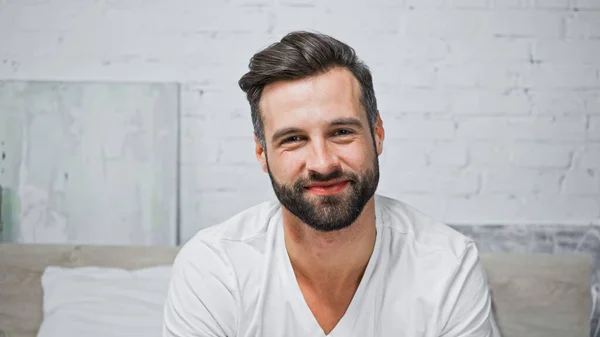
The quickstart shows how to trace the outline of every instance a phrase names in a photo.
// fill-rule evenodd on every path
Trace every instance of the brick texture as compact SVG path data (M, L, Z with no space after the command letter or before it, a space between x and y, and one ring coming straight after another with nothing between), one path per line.
M294 29L316 30L331 34L355 47L358 54L372 69L379 106L386 129L385 149L381 159L381 193L400 198L449 223L599 223L600 212L600 4L595 0L524 1L520 0L436 0L318 1L314 0L150 1L91 1L64 2L0 0L0 79L103 81L173 81L183 83L181 128L182 196L184 236L211 225L258 201L272 197L270 182L255 160L249 109L236 81L246 70L250 55Z

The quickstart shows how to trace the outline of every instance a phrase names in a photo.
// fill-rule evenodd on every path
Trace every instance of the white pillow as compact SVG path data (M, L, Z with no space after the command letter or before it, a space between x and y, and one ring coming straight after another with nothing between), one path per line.
M70 268L51 266L45 269L41 279L43 291L43 319L37 337L130 337L134 336L155 337L162 337L163 309L171 273L171 266L159 266L129 271L124 269L95 267Z

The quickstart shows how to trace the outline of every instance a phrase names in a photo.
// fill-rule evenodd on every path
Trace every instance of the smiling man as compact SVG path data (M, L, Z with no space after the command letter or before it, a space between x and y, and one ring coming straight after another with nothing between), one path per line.
M492 313L490 292L476 246L470 239L402 202L376 194L379 178L378 156L382 153L385 131L377 107L371 74L349 46L329 36L307 32L294 32L253 56L247 73L239 81L240 88L246 93L251 109L256 145L256 156L262 168L269 176L278 202L265 202L243 211L224 222L200 231L182 247L174 262L172 278L165 307L163 337L292 337L297 336L366 337L411 336L434 337L499 336Z

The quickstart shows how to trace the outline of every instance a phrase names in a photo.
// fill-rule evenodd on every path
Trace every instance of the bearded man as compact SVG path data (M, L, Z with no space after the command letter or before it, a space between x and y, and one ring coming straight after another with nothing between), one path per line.
M473 241L403 202L376 194L379 178L378 156L382 153L385 131L377 106L371 73L351 47L328 35L300 31L291 33L251 57L248 72L238 81L250 104L256 145L255 154L264 172L269 175L277 201L260 203L223 222L202 230L183 245L175 260L164 313L163 337L326 337L441 337L499 337L492 311L490 291L477 249Z

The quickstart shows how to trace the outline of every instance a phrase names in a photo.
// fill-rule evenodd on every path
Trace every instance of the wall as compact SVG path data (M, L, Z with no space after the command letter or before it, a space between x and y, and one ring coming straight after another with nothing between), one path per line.
M2 231L3 241L46 243L169 245L175 243L176 201L178 86L173 84L116 83L2 81L0 86L0 184L3 188L2 223L8 225Z
M330 34L352 45L373 70L379 105L387 135L381 162L382 178L379 193L402 199L447 222L471 224L598 224L600 213L600 2L596 0L424 0L326 1L308 0L154 1L150 0L98 1L2 0L0 7L0 79L92 81L173 81L185 83L181 103L181 178L183 238L252 204L272 196L270 184L254 159L248 106L236 82L245 71L251 55L292 29L311 29Z

